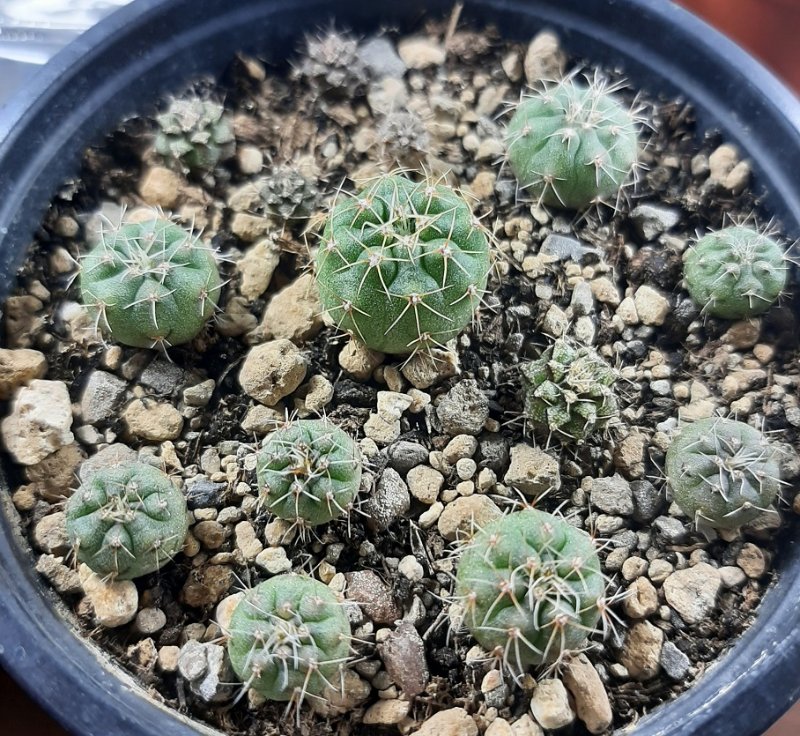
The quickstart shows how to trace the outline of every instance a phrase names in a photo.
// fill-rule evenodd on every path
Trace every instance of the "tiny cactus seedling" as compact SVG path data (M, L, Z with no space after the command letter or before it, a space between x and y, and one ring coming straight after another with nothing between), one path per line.
M313 579L292 574L282 574L261 583L247 592L233 612L228 632L228 651L233 669L245 685L269 700L301 703L307 695L319 697L328 688L341 690L340 676L349 658L350 626L343 607L334 594L326 585Z
M571 75L556 84L549 84L525 97L517 106L506 132L507 159L522 188L540 203L557 207L579 210L598 202L615 202L620 190L634 169L638 155L638 130L641 122L635 110L628 109L614 93L615 89L599 78L588 84Z
M296 75L305 79L317 94L340 95L348 94L354 96L363 89L368 79L367 68L358 54L358 41L347 33L341 33L332 29L316 37L310 36L306 37L306 51L296 69Z
M158 570L182 549L189 523L185 498L165 473L149 465L137 462L129 465L100 469L81 485L66 503L66 529L78 559L100 575L119 580L132 579Z
M521 366L525 417L535 425L564 438L582 441L591 434L608 426L618 418L618 404L614 389L617 378L617 371L607 364L593 348L586 346L573 346L565 338L558 338L538 359Z
M297 420L273 432L266 438L257 458L257 476L262 502L270 512L283 519L293 521L302 527L323 524L348 512L359 490L362 469L359 449L350 436L327 420Z
M173 99L165 112L156 116L158 130L154 143L154 147L157 153L189 172L206 172L211 170L221 161L232 156L235 150L235 142L232 119L221 104L213 101L196 98Z
M395 161L402 163L417 160L430 150L430 137L423 121L416 113L406 110L391 110L382 120L377 130L378 139L385 153Z
M740 421L711 417L684 426L668 448L666 455L666 475L676 503L702 530L707 527L726 529L735 529L752 520L769 508L779 493L781 483L778 453L762 432Z
M120 226L100 232L100 241L80 262L80 288L82 301L93 316L97 327L117 342L136 347L167 347L188 342L195 337L215 310L222 285L214 251L180 226L162 217L143 222L122 222Z
M564 653L580 648L594 630L604 611L606 586L591 536L562 519L544 512L529 508L508 515L489 523L466 544L458 564L455 598L463 607L463 622L475 639L489 652L499 657L512 673L519 676L530 666L559 661Z
M300 220L307 219L314 209L319 196L319 192L315 183L307 179L294 168L290 166L277 166L269 174L258 182L257 186L264 212L282 220Z
M400 175L388 175L380 178L354 197L343 197L335 204L326 226L316 261L316 275L323 307L339 328L345 329L371 349L394 354L409 354L441 346L460 333L472 318L485 288L490 268L489 242L484 230L462 197L447 186L427 182L415 183Z
M743 319L762 314L777 300L786 285L789 266L784 250L777 241L753 228L742 225L734 225L704 236L686 252L684 259L684 278L691 297L707 314L727 319Z

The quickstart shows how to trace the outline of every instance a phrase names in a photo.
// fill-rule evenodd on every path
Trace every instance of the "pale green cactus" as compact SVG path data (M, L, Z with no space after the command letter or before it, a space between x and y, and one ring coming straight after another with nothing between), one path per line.
M67 534L79 560L103 577L122 580L132 579L158 570L182 549L188 528L189 520L185 498L165 473L147 464L136 462L128 465L100 469L89 477L68 500L65 509Z
M463 623L483 648L503 661L513 674L520 675L530 666L558 661L567 652L581 648L607 612L606 585L592 539L585 532L550 514L533 509L525 509L490 522L465 545L458 564L454 599L463 609Z
M615 93L615 88L598 77L590 83L582 82L571 75L556 83L545 84L542 89L530 92L518 103L506 132L507 161L524 191L540 203L557 207L580 210L593 203L602 202L614 204L622 187L633 173L638 157L638 132L641 122L636 112L625 105Z
M347 665L350 646L350 626L343 607L329 587L316 580L292 574L280 574L247 591L234 610L228 632L228 651L233 669L245 685L269 700L301 703L306 695L321 696L328 688L341 691L340 674Z
M521 365L524 406L524 416L535 425L563 438L582 441L594 432L602 430L618 419L619 412L617 399L614 388L617 378L617 371L607 364L593 348L586 346L573 346L566 338L559 338L543 352L538 360Z
M103 228L99 242L80 262L80 288L82 301L93 317L97 327L117 342L136 347L165 348L187 342L195 337L215 310L222 286L214 251L185 229L165 218L159 216L143 222L122 221L118 227Z
M735 225L705 235L686 251L684 258L684 275L687 288L693 300L708 314L727 319L744 319L762 314L776 301L784 289L788 278L789 266L785 251L775 239L751 227Z
M340 195L328 220L316 260L316 275L323 307L338 327L347 331L371 349L392 354L409 354L443 345L458 334L471 320L484 292L490 268L489 242L486 233L462 197L449 187L429 182L415 183L400 175L388 175L380 178L353 197Z
M754 519L769 508L778 495L782 483L778 452L762 432L742 422L724 418L710 417L683 426L668 448L666 455L666 476L677 504L695 523L701 531L706 527L725 529L735 529Z

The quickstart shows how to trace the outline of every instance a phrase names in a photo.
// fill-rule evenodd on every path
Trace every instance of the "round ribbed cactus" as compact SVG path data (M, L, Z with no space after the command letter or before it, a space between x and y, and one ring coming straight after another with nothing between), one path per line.
M466 544L458 564L455 595L462 607L464 625L487 652L499 654L512 672L520 673L530 666L559 660L563 653L580 648L598 623L604 609L606 586L592 539L585 532L550 514L533 509L524 509L489 523Z
M542 90L531 92L517 106L506 132L507 159L522 188L542 204L571 209L581 209L594 202L615 201L621 188L633 170L637 161L639 120L635 112L624 105L609 85L599 78L588 84L570 76L556 84L546 84Z
M270 512L283 519L310 526L322 524L348 512L359 489L362 469L360 453L356 444L350 436L327 420L297 420L273 432L266 437L257 457L257 476L262 502Z
M155 116L158 127L154 143L154 147L157 153L180 166L185 171L210 171L221 161L233 155L235 148L232 117L225 112L223 105L214 101L195 98L173 99L165 112Z
M301 702L307 694L320 696L328 687L341 690L339 673L349 659L350 626L342 605L327 586L313 579L291 574L280 574L247 591L233 612L228 633L228 651L234 671L247 686L270 700Z
M316 184L306 178L292 166L276 166L269 174L256 183L263 209L266 213L283 220L298 220L307 219L316 205L319 194Z
M123 221L118 227L101 231L99 243L80 261L80 288L82 301L92 314L98 327L116 341L135 347L167 347L187 342L196 336L215 309L222 285L214 251L180 226L162 217L142 222Z
M617 372L603 360L593 348L586 346L573 346L565 338L558 338L537 360L521 365L521 369L524 403L524 414L533 424L558 435L574 440L582 441L591 434L606 427L618 417L618 402L613 388L617 378Z
M354 197L343 197L335 204L326 226L316 261L316 275L323 307L335 323L374 350L397 354L408 354L442 345L460 333L473 316L486 285L490 264L489 244L485 232L462 197L449 187L425 182L415 183L400 175L388 175L380 178Z
M726 319L743 319L764 313L777 299L787 283L789 264L784 250L775 239L750 227L735 225L706 235L688 249L684 257L684 277L689 292L693 300L709 314Z
M666 475L676 503L700 528L706 526L725 529L735 529L752 520L769 507L778 495L781 483L778 453L762 432L742 422L716 417L711 417L683 426L668 448L666 455Z
M65 510L67 533L79 559L101 576L123 580L135 578L158 570L182 549L188 528L186 500L166 474L150 465L136 462L129 465L99 469L68 499Z
M353 36L330 29L316 37L310 35L306 37L306 51L296 69L296 74L307 80L310 86L319 94L355 96L362 90L368 79L367 68L358 54L358 42Z

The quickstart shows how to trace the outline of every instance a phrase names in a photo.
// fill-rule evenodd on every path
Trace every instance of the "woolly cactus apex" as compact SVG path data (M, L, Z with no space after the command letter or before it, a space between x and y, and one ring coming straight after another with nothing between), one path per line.
M257 458L257 476L262 501L271 512L283 519L294 521L302 526L317 526L347 513L359 490L362 469L360 453L352 438L327 420L297 420L273 432L266 438Z
M677 504L700 528L706 527L734 529L752 520L769 507L777 496L781 485L778 453L762 432L744 423L735 420L712 417L684 426L673 440L666 453L666 475Z
M327 586L313 579L290 574L282 574L265 581L248 591L236 607L231 618L228 642L228 651L234 671L246 685L270 700L301 702L307 694L319 696L328 687L341 690L339 674L348 660L350 633L349 622L342 606Z
M135 578L158 570L182 549L188 528L188 518L185 498L165 473L147 464L137 462L129 465L101 469L92 475L68 500L66 506L66 528L71 543L75 547L78 559L100 575L123 580Z
M579 81L572 74L556 84L546 84L542 90L533 92L519 103L506 131L507 159L521 186L540 202L552 206L579 210L593 203L616 199L621 188L635 167L638 154L638 132L640 121L636 112L626 107L614 93L616 89L598 77L590 83Z
M294 168L290 166L277 166L265 177L260 180L257 185L264 211L282 220L300 220L307 219L316 205L319 194L316 184L303 176Z
M427 182L415 183L400 175L385 175L353 197L341 197L335 204L326 226L316 261L316 275L323 307L337 326L351 333L371 349L394 354L409 354L443 345L461 332L473 316L485 288L490 267L489 243L484 230L462 197L449 187Z
M535 424L553 433L580 442L594 432L607 426L618 418L618 402L613 389L618 373L603 360L593 348L586 346L573 346L565 339L559 338L536 360L521 366L525 416Z
M82 301L93 315L97 326L118 342L135 347L167 347L187 342L195 337L215 310L222 285L214 251L183 228L162 217L143 222L122 222L119 227L101 231L99 243L80 261L80 288Z
M605 612L605 583L592 539L586 533L554 515L532 509L526 509L500 518L488 524L465 546L458 565L455 594L463 609L464 623L476 640L488 651L500 657L511 672L520 675L528 666L558 661L565 652L580 648Z
M764 313L777 299L787 283L789 265L784 250L775 239L750 227L735 225L706 235L687 251L684 257L684 274L687 287L692 299L709 314L726 319L743 319Z
M157 153L178 164L185 171L210 171L221 161L233 155L235 148L232 117L224 111L224 107L218 102L196 98L188 99L173 99L165 112L156 116L156 121L159 128L155 138L154 147Z
M323 93L354 96L362 90L368 79L366 66L358 55L358 41L348 34L331 29L316 37L306 36L306 51L295 73L308 81L309 85L318 93Z

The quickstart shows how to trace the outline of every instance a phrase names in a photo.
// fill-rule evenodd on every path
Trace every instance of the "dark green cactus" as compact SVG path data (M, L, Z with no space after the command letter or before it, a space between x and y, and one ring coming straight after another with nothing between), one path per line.
M593 348L586 346L573 346L565 338L558 338L537 360L521 365L525 417L535 425L564 438L581 441L594 432L603 429L618 418L618 404L614 389L618 373L603 360Z
M532 197L544 204L571 209L581 209L595 202L615 203L619 192L636 165L638 154L638 132L640 121L635 111L627 108L614 93L614 89L598 77L590 83L579 81L572 74L556 84L548 84L524 97L516 109L506 131L507 159L522 188Z
M319 193L315 183L307 179L296 169L291 166L277 166L271 170L269 174L258 181L256 185L261 199L263 211L282 220L306 220L313 211L319 197Z
M472 318L485 288L490 267L489 243L484 230L464 200L451 187L425 182L415 183L400 175L388 175L380 178L354 197L341 196L335 205L326 226L316 262L316 275L323 307L335 323L374 350L397 354L408 354L438 346L459 334Z
M135 578L158 570L181 550L187 533L189 520L184 497L165 473L149 465L137 462L130 465L99 469L67 501L65 512L67 533L79 559L101 576L123 580Z
M465 545L458 566L454 599L463 607L463 623L482 647L502 660L512 673L521 674L529 666L558 661L565 652L581 648L604 614L606 586L592 539L586 533L554 515L533 509L524 509L489 523Z
M735 225L706 235L688 249L684 257L684 276L688 290L694 301L708 314L727 319L744 319L764 313L779 297L786 285L790 265L784 250L775 239L750 227Z
M296 420L270 434L265 439L257 458L257 474L261 501L269 511L281 518L295 522L302 526L314 526L325 523L348 512L359 490L362 469L360 453L356 444L350 436L327 420Z
M780 491L781 475L778 453L762 432L742 422L716 417L711 417L683 426L668 448L666 455L666 475L676 503L701 529L707 526L714 528L734 529L754 519L772 504Z
M137 347L167 347L187 342L195 337L215 310L222 286L214 251L180 226L162 217L143 222L123 221L119 227L106 229L100 233L100 241L80 262L80 287L82 300L92 315L98 328L118 342Z
M350 626L342 605L327 586L313 579L291 574L283 574L274 577L249 590L235 608L228 633L228 650L233 669L245 685L270 700L301 703L306 695L319 696L328 688L340 690L340 673L349 659Z

